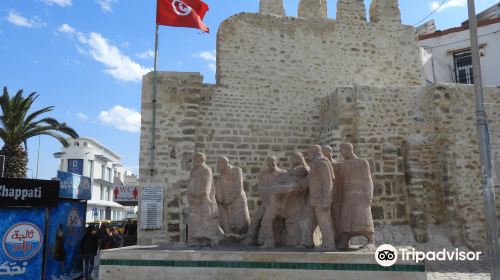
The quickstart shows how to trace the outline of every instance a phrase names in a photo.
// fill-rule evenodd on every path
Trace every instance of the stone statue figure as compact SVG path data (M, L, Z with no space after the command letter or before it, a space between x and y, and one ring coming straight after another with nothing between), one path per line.
M373 196L373 184L370 172L370 167L368 161L357 157L353 151L353 145L349 143L345 143L340 146L340 152L344 159L339 165L339 171L342 181L343 197L340 224L341 237L340 247L345 249L349 247L349 241L351 237L358 236L365 236L368 240L367 248L374 248L374 230L371 207Z
M307 181L309 188L311 207L312 205L322 236L322 244L320 249L325 250L335 250L333 227L331 213L332 196L333 188L334 172L330 161L322 155L321 148L319 145L313 145L308 150L308 155L311 161L310 167L310 171L307 177Z
M213 185L212 170L205 164L206 156L202 153L194 153L193 160L194 165L191 171L187 192L187 196L190 207L190 212L188 218L188 245L193 246L210 246L217 245L223 237L223 232L218 223L218 214Z
M287 246L300 246L313 247L313 231L316 226L315 221L314 214L309 204L308 189L306 182L307 175L309 171L309 167L306 163L302 154L296 151L292 158L292 163L293 167L289 172L278 177L275 181L271 188L266 189L269 193L269 204L265 211L262 221L261 234L264 248L276 247L277 242ZM284 221L283 227L276 226L276 219L281 217Z
M332 202L331 210L335 241L337 243L340 237L340 232L339 230L341 213L342 195L341 184L339 184L339 164L333 157L333 149L329 146L322 146L322 154L331 162L333 169L335 177L333 181Z
M252 218L251 224L247 234L243 242L244 244L249 245L257 243L257 241L261 227L261 221L267 208L269 204L269 192L267 191L273 184L282 174L286 174L287 171L279 168L277 160L275 156L269 156L266 160L267 168L260 173L258 183L260 199L259 203L260 203Z
M217 162L217 166L220 174L219 178L215 181L215 194L219 210L219 223L225 233L240 234L246 234L250 223L250 219L246 195L243 189L243 178L241 168L230 165L229 160L225 157L220 157Z

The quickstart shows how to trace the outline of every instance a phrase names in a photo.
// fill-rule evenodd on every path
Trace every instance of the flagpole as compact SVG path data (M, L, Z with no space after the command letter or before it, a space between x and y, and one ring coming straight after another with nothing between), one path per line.
M156 142L155 144L156 118L156 114L157 92L157 75L158 53L158 42L159 26L160 25L156 24L155 37L154 67L153 86L152 109L152 129L151 136L150 159L150 176L153 177L155 170L155 148Z

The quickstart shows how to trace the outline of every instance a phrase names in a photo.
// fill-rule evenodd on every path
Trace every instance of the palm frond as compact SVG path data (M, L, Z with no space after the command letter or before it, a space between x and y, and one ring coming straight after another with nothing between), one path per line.
M36 111L30 114L26 118L24 122L25 125L30 123L37 117L45 113L51 112L54 108L54 106L49 106Z
M4 87L2 96L0 96L0 107L2 111L0 118L0 138L4 141L5 145L13 146L17 146L26 142L29 138L40 135L48 135L54 137L65 146L69 144L64 137L65 134L73 138L78 137L78 133L73 128L69 127L66 123L62 123L51 117L44 117L37 120L37 118L41 117L46 113L53 111L54 106L49 106L29 113L32 106L39 96L36 92L31 93L27 96L23 98L23 90L19 90L14 96L10 96L6 87Z

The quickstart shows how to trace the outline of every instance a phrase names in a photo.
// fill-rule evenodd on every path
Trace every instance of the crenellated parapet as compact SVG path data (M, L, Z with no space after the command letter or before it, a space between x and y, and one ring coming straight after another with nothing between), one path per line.
M370 15L370 21L376 23L384 25L397 24L401 24L401 15L399 7L398 0L372 0L369 13ZM367 21L366 8L364 0L337 0L337 10L336 19L341 22L344 21ZM298 16L305 18L327 18L327 0L300 0L298 8ZM283 0L260 0L259 13L264 14L271 14L283 16L285 15Z
M271 14L283 16L285 15L285 13L283 5L283 0L260 0L259 13L266 14Z
M401 24L401 16L399 7L398 0L372 0L370 7L370 21L375 23L387 25L394 24Z
M326 18L327 16L327 0L302 0L299 2L298 15L299 17L310 18Z
M336 19L339 21L346 21L353 20L366 21L366 10L365 5L363 0L337 0L337 10Z

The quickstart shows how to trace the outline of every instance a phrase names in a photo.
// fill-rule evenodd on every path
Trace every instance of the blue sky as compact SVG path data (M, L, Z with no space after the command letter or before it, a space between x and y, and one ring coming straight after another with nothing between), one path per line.
M69 124L82 136L94 138L122 156L123 164L137 173L139 146L141 75L150 70L153 64L154 32L156 0L1 0L0 8L0 87L7 86L11 95L23 88L26 93L37 91L40 95L35 108L53 105L57 108L50 115ZM211 34L202 34L195 29L160 27L160 49L159 70L170 71L194 71L203 73L206 82L213 83L215 72L215 49L216 31L221 21L234 14L241 12L254 12L258 10L258 0L205 0L210 8L204 21L211 29ZM429 18L435 18L438 30L460 25L467 17L466 0L450 0ZM413 25L426 17L441 0L399 0L403 23ZM55 176L59 161L51 155L61 149L58 142L48 137L41 137L41 143L38 178L47 179ZM38 147L38 138L32 138L29 142L29 177L35 176ZM297 15L298 0L284 0L287 16ZM476 0L476 8L478 12L494 4L498 0ZM328 1L329 17L334 19L336 1Z

